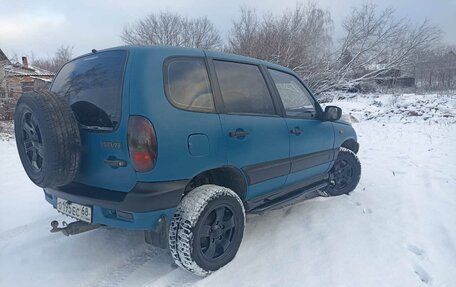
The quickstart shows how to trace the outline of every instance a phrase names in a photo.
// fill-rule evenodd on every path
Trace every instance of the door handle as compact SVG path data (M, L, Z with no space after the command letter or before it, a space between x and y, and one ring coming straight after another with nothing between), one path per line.
M300 135L303 131L298 127L294 127L296 128L293 128L290 132L295 135Z
M117 159L112 157L108 157L110 158L104 160L104 163L114 168L123 167L124 167L128 164L127 163L125 160Z
M242 129L238 129L235 131L230 131L229 134L230 137L235 138L241 139L246 137L249 133L246 131Z

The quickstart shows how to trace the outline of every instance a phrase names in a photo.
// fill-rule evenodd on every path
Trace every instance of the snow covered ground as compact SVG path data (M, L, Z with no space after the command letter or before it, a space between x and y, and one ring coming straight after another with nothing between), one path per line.
M318 198L264 214L248 216L244 239L238 254L230 264L203 280L178 268L173 263L169 252L144 245L142 232L100 229L68 238L60 234L49 234L49 222L54 219L69 220L55 212L45 200L41 190L32 184L23 171L16 150L14 140L0 141L0 286L389 286L456 286L456 97L401 95L370 96L354 96L336 101L346 112L350 112L361 146L359 154L363 170L360 184L351 195L332 198Z

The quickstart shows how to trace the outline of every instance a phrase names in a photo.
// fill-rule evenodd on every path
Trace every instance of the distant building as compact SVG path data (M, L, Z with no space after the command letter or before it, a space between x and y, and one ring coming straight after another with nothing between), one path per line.
M47 89L55 74L51 72L29 65L27 57L22 57L22 63L12 63L6 56L0 48L0 120L9 120L13 118L15 105L20 96L24 93L34 90Z
M367 72L371 72L375 71L386 70L385 72L379 74L374 81L379 85L388 88L404 88L415 87L415 78L413 73L405 69L401 69L397 68L387 69L387 63L381 62L377 64L372 64L367 66Z

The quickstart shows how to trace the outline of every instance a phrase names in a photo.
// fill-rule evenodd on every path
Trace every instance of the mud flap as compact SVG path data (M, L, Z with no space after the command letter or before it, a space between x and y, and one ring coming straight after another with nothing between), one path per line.
M145 239L146 243L147 243L160 248L167 249L168 247L168 233L169 223L164 215L158 219L154 230L146 230L145 233Z

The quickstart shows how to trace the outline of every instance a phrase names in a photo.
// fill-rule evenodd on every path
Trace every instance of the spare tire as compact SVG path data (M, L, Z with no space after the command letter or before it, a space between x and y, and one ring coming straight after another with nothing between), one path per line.
M19 155L23 166L30 179L37 185L41 187L54 187L63 186L74 180L78 173L80 165L81 151L81 142L78 124L71 109L63 97L58 96L54 93L46 91L34 91L23 95L18 101L16 107L14 120L16 143Z

